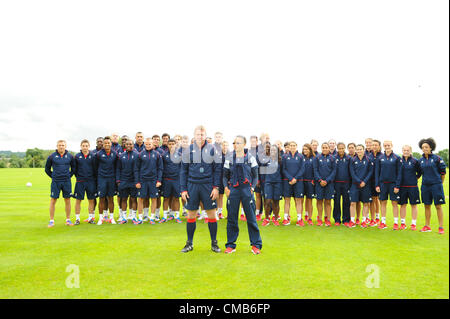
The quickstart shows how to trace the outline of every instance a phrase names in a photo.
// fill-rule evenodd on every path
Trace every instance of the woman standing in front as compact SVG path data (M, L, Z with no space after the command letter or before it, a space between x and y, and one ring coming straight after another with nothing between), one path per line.
M446 170L446 166L443 160L437 155L432 153L436 147L436 143L433 138L419 140L419 146L423 152L423 157L419 160L420 164L420 172L422 176L421 194L423 202L425 206L425 216L426 220L425 225L420 232L431 232L430 224L431 216L431 205L434 203L436 210L439 223L439 234L444 234L443 222L443 211L441 205L445 204L445 196L443 188L443 184L445 180Z

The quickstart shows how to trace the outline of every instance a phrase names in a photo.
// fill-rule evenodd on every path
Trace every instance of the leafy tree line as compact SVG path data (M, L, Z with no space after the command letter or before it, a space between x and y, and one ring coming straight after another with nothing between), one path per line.
M44 150L35 148L33 149L27 149L26 153L20 152L0 151L0 168L41 168L45 167L45 164L48 156L54 152L54 150ZM449 149L445 149L436 153L442 157L448 168L449 165ZM418 159L423 155L420 153L414 152L412 156ZM69 152L73 155L76 154L73 152Z

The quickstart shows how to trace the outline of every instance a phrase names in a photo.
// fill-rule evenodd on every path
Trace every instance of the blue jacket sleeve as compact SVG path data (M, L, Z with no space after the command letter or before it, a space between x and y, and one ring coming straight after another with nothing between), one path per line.
M180 188L181 192L187 191L187 180L189 172L189 163L185 163L185 161L182 161L181 165L180 174Z
M139 155L136 159L133 171L134 172L134 176L135 184L141 183L140 182L140 174L141 160L141 156L139 153Z
M51 178L52 178L52 169L51 171L52 163L52 156L50 155L47 159L45 167L45 171L47 175Z
M73 172L73 176L74 174L77 179L78 177L78 162L76 158L77 157L74 157Z
M374 175L375 181L375 187L379 187L380 185L379 177L380 171L381 167L380 169L381 164L379 159L375 159L374 165L375 167L375 173L374 171L375 177Z
M71 156L70 169L70 177L72 177L75 173L75 157L73 156Z
M361 179L357 176L355 170L354 171L353 161L351 161L349 167L350 165L350 173L352 180L352 182L354 182L358 184L359 184L361 183Z
M162 156L160 155L158 155L157 160L157 181L162 182L163 171L164 169Z
M395 182L395 186L396 188L400 188L402 177L402 160L399 156L397 159L396 166L397 177Z
M317 182L318 181L322 180L322 176L321 178L319 171L319 166L318 168L319 164L318 157L315 157L313 161L314 178Z
M221 185L222 165L221 163L216 163L216 161L213 161L213 187L218 187Z
M374 171L373 167L374 165L374 164L369 158L369 167L370 167L367 174L366 178L363 180L366 185L372 176Z
M301 159L300 162L300 168L297 173L295 177L297 180L298 181L302 179L305 171L304 158L302 155L300 158Z
M422 175L420 164L418 160L416 161L415 162L415 166L417 179L419 179Z
M230 169L224 166L223 170L223 174L222 183L224 188L227 187L229 188L229 182L231 177L231 173Z
M287 159L287 157L285 156L282 157L281 165L283 176L289 180L290 181L295 177L293 176L288 172L286 163Z
M333 159L331 162L332 164L332 170L330 174L326 179L326 182L329 183L333 182L335 180L336 172L336 162L334 158Z
M439 173L442 175L446 175L446 165L442 158L439 156L437 156L438 160L437 165L438 165Z
M116 174L115 172L116 179L116 183L119 183L121 178L121 175L122 163L120 159L118 159L116 166Z

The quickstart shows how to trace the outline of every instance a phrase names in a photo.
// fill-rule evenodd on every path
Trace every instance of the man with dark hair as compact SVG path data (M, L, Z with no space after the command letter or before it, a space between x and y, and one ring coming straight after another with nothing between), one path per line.
M138 153L144 150L144 136L142 132L137 132L135 136L135 141L134 148Z
M168 143L170 139L170 135L167 133L163 133L161 138L162 138L161 150L162 148L163 152L165 152L169 151Z
M116 190L116 179L115 181L116 166L118 155L111 149L112 145L111 138L108 136L103 139L103 149L96 153L96 170L98 173L97 179L98 193L100 200L100 211L104 211L105 203L108 202L109 217L105 214L99 218L97 225L101 225L105 222L109 222L116 225L114 218L114 198Z

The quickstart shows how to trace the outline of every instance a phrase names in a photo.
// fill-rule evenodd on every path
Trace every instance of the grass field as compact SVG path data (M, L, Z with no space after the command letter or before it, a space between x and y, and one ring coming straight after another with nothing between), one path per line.
M197 223L193 252L186 254L179 253L186 240L186 223L178 224L174 222L152 225L92 225L83 223L79 226L69 227L64 225L64 207L62 199L58 201L54 228L47 229L50 181L42 169L0 169L0 298L255 298L449 298L449 264L448 205L444 206L446 235L438 235L437 217L433 208L432 233L392 230L392 211L388 210L388 230L335 227L321 227L269 226L261 229L263 244L262 254L257 256L251 254L245 222L239 222L241 230L236 254L228 255L211 253L208 228L202 221ZM79 288L66 288L66 279L70 274L65 268L72 264L79 266ZM365 271L370 264L379 268L379 288L367 288L366 279L371 273ZM219 221L218 240L222 250L226 241L226 219ZM424 207L420 205L418 227L424 224ZM82 212L82 220L88 216L85 203ZM448 177L444 188L448 200ZM410 225L410 212L408 208L407 224ZM32 188L25 187L27 182L32 182Z

